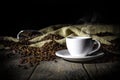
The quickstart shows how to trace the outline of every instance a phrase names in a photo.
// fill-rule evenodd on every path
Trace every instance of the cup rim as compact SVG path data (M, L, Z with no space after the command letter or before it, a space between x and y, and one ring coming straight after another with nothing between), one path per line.
M69 37L66 37L66 39L91 39L91 37L87 36L73 36Z

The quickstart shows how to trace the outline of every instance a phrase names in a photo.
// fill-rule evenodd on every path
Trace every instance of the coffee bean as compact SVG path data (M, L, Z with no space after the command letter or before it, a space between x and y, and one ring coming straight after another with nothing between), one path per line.
M46 36L42 39L41 40L41 41L48 40L57 40L65 38L61 36L56 34L50 34Z
M26 65L29 65L27 64L31 65L31 67L35 65L40 63L42 61L49 61L54 60L56 62L58 62L54 59L56 59L56 57L55 52L59 50L66 49L66 46L64 45L62 45L58 43L55 41L54 40L60 39L64 38L62 36L55 34L56 35L52 34L50 34L48 35L41 40L49 40L49 39L53 41L45 43L42 47L38 48L40 47L32 47L28 46L28 42L30 44L29 42L24 40L22 41L16 42L4 40L0 40L1 43L4 44L5 47L9 47L10 50L14 51L14 54L20 53L19 54L21 57L20 61L19 59L19 64L22 64L20 65L24 64L23 67L24 65L26 69ZM112 45L108 45L102 44L101 49L102 50L107 53L111 51L111 54L113 50L114 51L119 50L120 46L119 44L120 40L120 39L116 39L112 41L111 40Z

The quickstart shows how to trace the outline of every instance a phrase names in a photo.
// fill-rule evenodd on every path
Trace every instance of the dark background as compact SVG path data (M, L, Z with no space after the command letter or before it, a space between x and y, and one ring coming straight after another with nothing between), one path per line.
M38 30L42 28L44 28L51 25L60 24L74 24L91 23L109 24L119 24L119 6L116 4L112 3L112 5L108 3L103 3L96 2L98 3L92 3L92 4L88 2L88 3L69 3L51 2L47 2L43 4L44 3L39 3L35 2L37 3L25 4L20 3L18 4L7 4L3 6L2 5L1 18L2 16L1 21L3 25L1 25L0 34L0 36L15 36L16 38L16 34L21 30L26 29L31 29Z

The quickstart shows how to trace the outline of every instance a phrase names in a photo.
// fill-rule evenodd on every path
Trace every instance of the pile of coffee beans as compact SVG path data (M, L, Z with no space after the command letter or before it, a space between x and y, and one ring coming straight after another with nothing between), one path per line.
M56 58L55 52L59 50L66 49L66 45L62 45L58 43L55 41L53 40L56 39L60 39L64 37L60 36L51 34L42 39L45 40L51 39L53 41L45 43L42 47L32 47L28 45L25 45L29 42L25 41L27 42L24 41L24 43L20 41L18 42L9 41L5 40L0 40L2 43L3 45L4 43L4 47L9 47L10 50L14 51L14 54L18 54L20 55L20 59L19 61L20 65L19 66L27 67L25 66L28 65L28 64L32 66L38 64L39 64L40 61L48 61L55 60Z
M5 46L3 47L6 47L11 50L14 51L14 54L18 54L20 55L20 59L19 61L20 65L18 66L22 66L26 68L26 65L30 64L28 65L33 66L40 63L40 61L48 61L55 60L56 58L55 52L59 50L66 49L66 45L62 45L56 42L55 40L63 39L64 37L61 36L56 34L50 34L46 36L42 39L41 40L41 41L48 40L53 40L50 42L45 43L42 47L32 47L27 44L32 44L27 41L30 39L31 39L31 35L33 34L29 33L27 36L27 34L24 36L28 37L24 40L24 38L22 38L18 41L20 42L16 42L5 40L2 38L0 38L0 42ZM119 44L120 40L120 39L116 39L110 42L113 44L109 46L109 45L102 44L102 47L101 47L104 52L108 53L108 52L112 53L112 51L114 51L119 50L120 46ZM34 37L39 35L36 35L32 37L32 38ZM109 36L109 33L108 34ZM102 37L102 34L101 35Z
M120 45L119 41L120 43L120 38L118 38L116 39L111 41L112 45L108 45L102 44L102 50L105 52L114 53L115 51L119 51L120 49Z
M66 49L66 46L60 44L54 41L50 41L52 42L45 43L41 48L35 47L24 46L18 49L22 51L20 51L21 57L20 65L21 64L30 63L32 65L37 64L41 61L50 61L55 59L56 58L55 53L55 52L59 50Z
M57 40L65 38L61 36L56 34L48 34L48 35L41 39L41 41L48 40Z
M20 44L21 43L26 44L26 45L30 44L29 40L38 36L43 35L43 33L41 32L36 31L38 30L23 30L19 35Z
M116 34L114 34L109 32L105 32L103 33L97 33L96 35L100 37L105 36L112 36Z

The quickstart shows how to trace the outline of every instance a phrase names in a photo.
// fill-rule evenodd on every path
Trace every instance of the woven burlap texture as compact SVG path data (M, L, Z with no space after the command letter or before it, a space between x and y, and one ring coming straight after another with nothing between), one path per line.
M65 41L66 37L71 36L89 36L93 38L94 39L99 40L102 44L111 45L111 42L110 41L115 39L119 37L120 37L119 35L120 31L120 26L112 25L97 25L99 24L93 25L89 24L86 24L82 25L66 25L68 26L62 25L64 26L60 25L49 26L47 27L39 30L37 31L41 32L45 34L36 37L29 40L29 42L30 42L34 43L29 45L29 46L36 47L40 47L46 43L47 42L53 41L49 39L44 41L41 41L41 39L50 34L55 34L59 35L63 37L63 39L55 40L56 42L61 44L65 45ZM116 35L104 36L97 36L96 34L100 33L104 33L107 32L115 34ZM11 40L15 42L16 42L20 41L16 39L17 38L9 37L4 37L5 40Z

